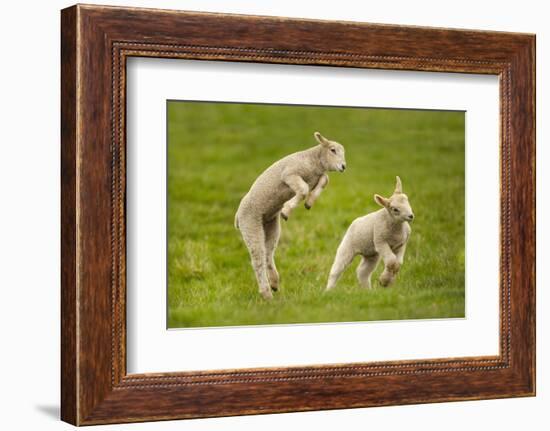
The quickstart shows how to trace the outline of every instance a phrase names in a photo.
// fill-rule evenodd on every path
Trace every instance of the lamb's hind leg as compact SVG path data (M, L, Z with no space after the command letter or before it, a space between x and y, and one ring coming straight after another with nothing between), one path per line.
M245 243L249 251L252 266L254 270L258 284L260 294L266 299L272 299L272 294L267 274L266 256L265 237L265 233L263 224L260 220L248 219L241 217L239 219L239 230L240 230Z
M275 263L274 258L276 247L277 247L280 235L280 224L279 214L272 220L264 224L265 236L266 256L267 274L272 291L277 291L279 288L279 275Z
M339 278L342 273L349 265L355 256L355 255L347 246L344 240L338 248L334 262L331 268L327 285L326 289L327 291L334 288Z
M379 261L379 255L374 255L376 256L366 257L362 256L361 261L357 268L356 272L358 280L361 286L365 288L371 288L371 277L372 273L375 269Z

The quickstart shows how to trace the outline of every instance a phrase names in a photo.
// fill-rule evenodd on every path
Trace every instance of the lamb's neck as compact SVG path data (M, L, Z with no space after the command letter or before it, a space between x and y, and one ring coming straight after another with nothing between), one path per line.
M310 152L312 163L315 167L318 174L321 175L327 171L326 167L324 166L323 159L323 149L321 145L316 145L318 146L313 147L309 150Z
M387 210L384 210L384 217L385 223L389 230L393 231L394 232L398 232L402 230L403 226L403 224L407 222L405 221L397 220L387 213Z

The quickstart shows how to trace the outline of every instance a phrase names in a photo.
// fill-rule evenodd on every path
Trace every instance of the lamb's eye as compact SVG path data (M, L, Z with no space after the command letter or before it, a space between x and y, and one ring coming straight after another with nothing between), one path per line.
M334 154L336 154L336 149L332 148L329 150Z
M398 209L394 207L392 207L392 211L397 214L398 212L399 214L399 209Z

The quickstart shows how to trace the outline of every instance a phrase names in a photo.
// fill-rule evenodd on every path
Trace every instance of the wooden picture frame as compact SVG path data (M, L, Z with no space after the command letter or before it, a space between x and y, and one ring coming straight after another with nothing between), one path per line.
M376 406L526 396L535 395L535 35L525 34L415 27L111 7L78 5L63 10L61 15L62 229L61 419L79 425ZM125 135L126 59L133 56L312 65L401 70L455 72L499 75L500 79L501 192L500 263L500 355L492 357L469 357L314 366L127 375L126 369L125 198L126 185L125 166L126 139Z

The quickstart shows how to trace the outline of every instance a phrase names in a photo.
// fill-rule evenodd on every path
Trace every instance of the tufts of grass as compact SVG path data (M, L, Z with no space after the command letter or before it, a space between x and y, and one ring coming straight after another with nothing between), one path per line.
M182 102L168 102L168 327L189 327L330 322L464 317L464 270L465 238L464 214L465 182L464 113L453 112L309 107ZM281 278L281 289L269 304L260 298L246 248L232 222L240 200L257 176L274 161L288 154L315 145L312 133L317 130L345 145L348 168L344 174L330 173L331 181L311 211L297 209L288 222L284 222L276 259ZM355 277L356 261L344 274L335 290L325 294L323 290L337 246L352 219L378 209L373 199L374 192L388 196L393 190L395 175L400 175L416 216L403 267L395 284L389 288L360 289ZM372 278L376 280L382 269L381 263Z

